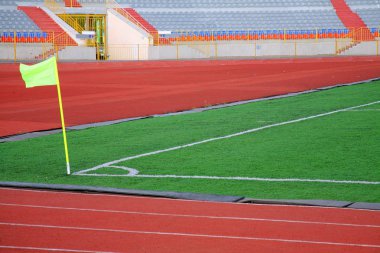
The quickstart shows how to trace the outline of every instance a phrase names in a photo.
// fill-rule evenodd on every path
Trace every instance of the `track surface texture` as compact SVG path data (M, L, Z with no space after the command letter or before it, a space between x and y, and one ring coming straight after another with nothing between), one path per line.
M265 97L318 88L337 84L354 82L380 77L380 57L343 57L339 58L250 60L187 61L122 62L66 63L58 63L66 122L68 126L173 112L224 103ZM0 64L0 136L5 136L41 130L60 128L60 122L56 87L50 86L26 89L20 75L17 64Z
M0 188L0 252L107 252L144 252L167 253L205 252L232 253L236 252L285 253L324 253L328 252L341 253L374 253L380 251L380 211L311 207L204 202L113 195L76 193Z

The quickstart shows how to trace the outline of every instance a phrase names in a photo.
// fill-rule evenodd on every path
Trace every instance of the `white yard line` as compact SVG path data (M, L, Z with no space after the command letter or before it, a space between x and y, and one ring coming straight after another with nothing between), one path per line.
M380 245L366 244L344 243L335 242L317 241L302 240L284 239L278 238L256 237L231 236L221 235L200 234L190 233L163 232L157 231L138 231L134 230L114 229L84 227L82 227L57 226L40 224L28 224L12 223L0 222L0 225L16 227L28 227L50 229L75 230L83 231L106 232L118 233L139 234L157 235L160 236L166 236L189 237L202 238L227 239L242 240L267 241L278 242L292 243L303 244L326 245L345 246L353 247L374 248L380 248Z
M173 151L190 147L220 140L227 139L263 130L275 127L301 122L312 119L323 117L342 112L349 111L373 105L380 103L380 100L378 101L341 109L319 114L283 122L268 125L224 136L217 137L174 147L146 153L133 156L127 157L109 162L87 169L73 173L73 175L92 176L105 176L120 177L127 176L151 178L185 178L190 179L194 178L201 179L212 179L235 180L265 181L288 182L317 182L324 183L359 184L380 184L380 182L364 181L338 180L308 179L297 178L289 179L273 178L241 177L192 176L170 175L140 175L136 169L120 166L117 168L130 171L130 173L126 175L98 174L98 173L91 174L87 173L103 168L110 167L117 167L111 165L139 158L163 153Z

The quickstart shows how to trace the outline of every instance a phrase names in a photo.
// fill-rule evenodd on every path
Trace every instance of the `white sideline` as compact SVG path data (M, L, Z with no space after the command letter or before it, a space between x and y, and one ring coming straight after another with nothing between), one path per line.
M127 175L93 174L87 174L88 172L95 171L101 168L112 167L111 165L139 158L158 154L181 149L194 146L219 140L227 139L271 128L300 122L321 117L327 116L338 113L352 110L380 103L380 100L373 102L351 107L341 109L319 114L283 122L273 124L236 133L224 136L207 139L200 141L165 149L132 156L109 162L87 169L73 173L73 175L92 176L111 176L115 177L119 176L128 176L139 177L174 178L174 177L191 179L192 178L205 179L203 178L212 179L235 180L267 181L286 182L318 182L325 183L368 184L380 184L380 182L362 181L336 180L305 179L301 179L295 178L296 179L257 178L227 177L198 176L161 175L144 175L135 173L136 169L119 166L126 170L130 170L132 171Z
M66 249L49 248L31 247L14 246L6 245L0 245L0 249L13 249L28 250L37 251L35 250L42 251L51 251L56 252L54 251L63 252L69 252L86 253L115 253L117 252L95 251L82 250Z
M85 212L94 212L116 214L126 214L137 215L156 216L171 217L188 218L197 218L201 219L224 220L229 220L252 221L270 222L277 223L295 223L313 225L341 226L346 227L359 227L376 228L380 228L380 225L360 224L345 223L327 222L317 221L295 220L279 219L259 218L249 217L227 216L222 216L200 215L183 214L167 213L145 212L130 211L116 210L102 209L84 208L66 207L54 206L34 205L30 205L7 203L0 203L1 206L19 207L49 209L63 210Z
M380 248L380 245L366 244L344 243L335 242L315 241L304 240L282 239L278 238L256 237L233 236L217 235L204 234L184 233L169 232L149 231L141 231L131 230L115 229L99 228L81 227L59 226L39 224L30 224L12 223L0 222L0 225L20 227L26 227L41 228L54 229L91 231L102 232L124 233L133 234L142 234L159 235L164 235L184 237L194 237L224 239L247 240L263 241L282 242L290 243L309 244L325 245L346 246L354 247L373 248Z
M198 179L221 180L226 180L249 181L254 181L277 182L309 182L324 183L347 184L353 184L374 185L379 185L380 182L376 181L363 181L341 180L337 180L315 179L289 178L267 178L245 177L232 177L210 176L195 176L173 175L151 175L139 174L132 177L146 178L167 178L190 179ZM91 176L100 177L104 176L111 177L131 177L129 174L122 175L118 174L78 174L81 176Z

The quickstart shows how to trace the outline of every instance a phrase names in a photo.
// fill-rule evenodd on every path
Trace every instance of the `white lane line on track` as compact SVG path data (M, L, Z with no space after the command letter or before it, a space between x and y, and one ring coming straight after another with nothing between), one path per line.
M294 223L314 225L329 225L336 226L359 227L376 228L380 228L380 225L360 224L343 223L329 222L307 221L297 220L275 219L262 218L244 217L222 216L199 215L177 214L164 213L146 212L127 211L115 210L100 209L84 208L62 207L53 206L31 205L25 205L6 203L0 203L0 206L24 207L31 208L51 209L62 210L78 211L93 212L110 213L129 214L135 215L158 216L170 217L189 218L211 219L224 220L230 220L253 221L273 222L282 223Z
M24 250L37 251L35 250L42 251L49 251L56 252L54 251L65 252L69 252L86 253L116 253L118 252L100 251L93 251L85 250L67 249L48 248L35 247L31 247L15 246L4 245L0 245L0 249L17 249Z
M335 242L316 241L300 240L285 239L277 238L255 237L234 236L214 235L204 234L182 233L169 232L149 231L121 230L123 229L110 229L100 228L80 227L58 226L39 224L32 224L10 223L0 222L0 225L6 226L21 227L27 227L40 228L51 229L74 230L88 231L101 232L126 233L131 234L144 234L164 236L169 236L192 237L197 237L219 239L224 239L247 240L263 241L282 242L290 243L307 244L328 245L343 246L356 247L373 248L380 248L380 245L366 244L345 243Z
M226 139L243 135L275 127L301 122L308 120L335 114L340 112L344 112L380 103L380 100L373 102L351 107L341 109L319 114L310 116L288 121L273 124L236 133L224 136L207 139L200 141L170 148L146 153L116 160L99 165L92 168L87 169L75 172L71 175L94 176L112 176L107 174L87 174L88 172L111 166L118 163L127 161L139 158L163 153L167 152L181 149L198 145L215 141ZM380 182L362 181L348 181L342 180L338 183L353 184L380 184ZM303 180L309 180L306 182L313 182L312 179L271 179L272 181L281 182L293 182ZM248 180L255 181L270 181L265 178L251 178ZM333 180L319 180L316 182L327 183L337 183ZM165 178L164 176L156 175L145 175L145 177L155 177L160 178ZM183 176L189 179L202 176L195 176L191 177ZM139 174L133 176L144 177L144 175ZM174 175L166 175L166 177L172 178ZM115 177L118 176L126 176L124 175L111 175ZM175 176L180 177L182 176L175 175ZM213 179L217 179L214 176ZM135 169L133 168L127 168L130 169Z

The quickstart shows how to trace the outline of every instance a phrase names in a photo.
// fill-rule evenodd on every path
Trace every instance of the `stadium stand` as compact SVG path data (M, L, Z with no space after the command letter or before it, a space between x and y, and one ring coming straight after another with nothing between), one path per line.
M15 8L13 9L0 9L0 29L17 30L23 31L24 30L40 30L38 26L23 12Z
M21 11L16 9L16 7L1 8L0 12L0 34L1 42L11 42L15 39L19 42L25 42L27 41L32 42L46 40L47 34L41 31L41 30L25 13Z
M373 28L371 29L378 27L380 23L380 1L378 0L346 0L347 3L351 8L354 11L360 16L367 26Z
M104 16L110 9L126 18L126 22L131 22L143 30L143 36L150 38L146 44L155 46L160 45L173 45L193 41L224 41L248 40L269 40L344 39L354 41L342 46L342 50L335 50L339 53L358 45L362 41L372 41L379 36L380 12L380 0L238 0L167 0L163 1L151 0L34 0L27 1L9 0L0 0L0 32L1 42L46 42L68 46L90 45L81 34L82 30L75 28L76 21L84 23L88 21L78 21L70 16L80 15L84 16L95 14ZM130 40L126 39L121 42L113 39L113 43L138 44L137 40ZM33 7L33 4L44 8ZM204 53L204 49L196 49ZM98 38L106 36L101 34Z
M12 0L0 0L0 6L4 7L11 6L17 6L18 4L19 3L23 1ZM44 0L32 0L28 1L24 1L25 2L29 2L35 4L40 4L44 2Z
M241 1L221 0L214 0L202 1L198 0L188 1L176 1L172 0L159 2L151 0L117 0L121 5L125 4L135 9L146 20L159 30L199 30L260 29L289 29L344 28L344 26L336 15L334 9L329 0L313 0L309 1L293 0L272 0L268 1L260 0L245 0ZM92 0L83 0L84 3Z
M191 0L193 1L175 0L158 1L152 0L116 0L120 5L134 9L150 24L158 30L166 31L191 30L204 30L259 29L310 29L321 28L340 29L346 27L337 16L333 7L329 0L312 0L308 1L298 0L242 0L238 1L226 0ZM368 9L361 9L359 14L362 16L368 26L375 27L379 24L380 15L377 15L380 7L379 1L375 0L346 0L350 6L369 7ZM57 0L56 2L66 6L79 7L83 4L95 4L103 1L95 0ZM0 5L5 6L15 6L18 1L12 0L1 0ZM30 1L36 3L42 3L44 0Z
M353 34L353 37L355 41L363 41L374 40L374 37L370 30L360 16L354 11L351 8L345 0L331 0L332 3L335 9L338 16L342 21L346 27L350 29L350 30Z
M336 15L333 10L313 11L304 10L282 11L269 10L253 11L247 11L241 10L237 11L219 10L213 11L204 11L200 10L196 11L150 11L142 10L138 12L154 26L159 30L212 30L249 29L304 29L327 28L344 28L344 26Z
M66 7L71 7L78 8L82 7L80 3L76 0L64 0L64 3Z
M178 8L237 8L278 7L319 7L323 6L330 7L329 0L310 0L306 1L302 0L242 0L238 1L230 0L194 0L190 1L182 0L168 0L164 1L146 0L116 0L121 4L128 4L136 8L171 8L169 9ZM92 0L85 0L82 2L90 1Z
M75 46L78 44L45 12L40 8L31 6L19 6L18 8L28 15L30 19L34 21L38 26L40 29L47 33L48 32L53 34L55 43L58 45L63 46Z

